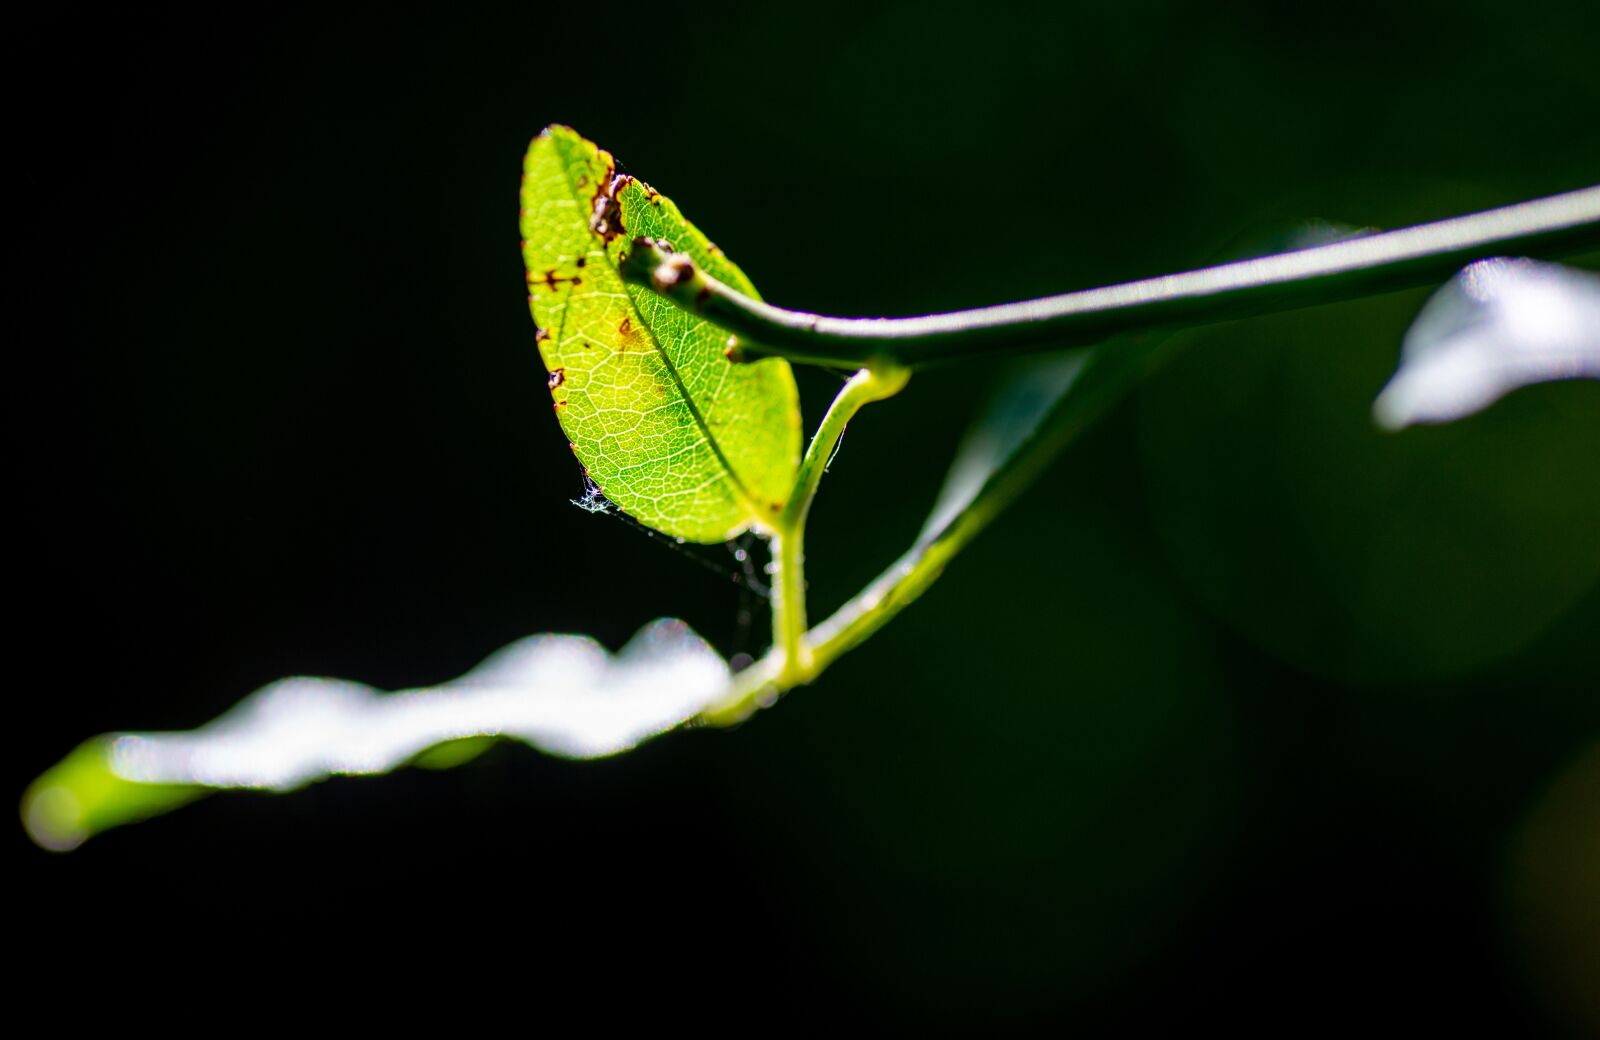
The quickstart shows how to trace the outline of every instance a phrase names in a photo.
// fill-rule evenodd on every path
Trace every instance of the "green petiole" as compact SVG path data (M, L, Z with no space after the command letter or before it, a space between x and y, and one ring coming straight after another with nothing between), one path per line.
M804 570L804 529L820 480L849 421L864 405L891 397L906 385L910 371L891 362L882 362L865 367L852 376L834 399L807 448L798 471L795 488L773 529L770 544L775 567L772 602L774 646L782 652L783 666L779 673L787 688L810 681L816 674L811 647L807 639Z

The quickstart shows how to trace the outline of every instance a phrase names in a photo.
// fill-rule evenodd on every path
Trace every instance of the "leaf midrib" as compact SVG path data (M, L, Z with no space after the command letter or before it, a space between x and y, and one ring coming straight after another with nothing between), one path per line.
M676 365L664 347L654 327L637 308L632 297L632 286L625 286L628 301L627 306L634 318L645 331L700 433L704 437L720 467L730 483L736 499L750 521L756 523L766 523L764 515L725 453L687 387ZM563 178L581 214L593 212L594 199L586 200L580 188L572 179L571 166L563 162ZM616 201L620 235L627 235L626 227L621 222L621 200L617 197L627 184L636 181L631 176L621 175L627 179L619 185L620 178L613 178L612 183L599 186L597 192L610 192ZM604 261L621 280L621 275L601 238L599 251ZM589 226L589 234L595 239L601 237Z

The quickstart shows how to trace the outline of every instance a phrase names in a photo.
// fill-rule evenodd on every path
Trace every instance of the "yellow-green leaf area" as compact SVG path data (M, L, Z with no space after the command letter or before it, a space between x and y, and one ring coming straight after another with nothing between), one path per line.
M612 503L655 530L694 542L721 542L776 518L792 488L800 454L800 415L792 371L781 358L736 365L726 358L727 332L622 279L617 264L636 236L666 239L722 281L755 295L745 275L685 219L674 204L632 177L618 175L612 156L567 128L552 126L532 142L524 163L521 224L530 305L558 419L588 477Z

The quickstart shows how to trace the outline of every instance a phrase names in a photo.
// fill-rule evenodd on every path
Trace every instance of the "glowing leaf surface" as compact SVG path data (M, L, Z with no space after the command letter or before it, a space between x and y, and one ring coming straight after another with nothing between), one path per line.
M618 174L612 157L569 129L553 126L534 140L525 158L521 226L531 312L560 423L589 478L618 507L660 532L698 542L720 542L778 515L793 484L800 448L800 420L793 374L781 358L736 366L725 357L728 334L644 289L624 283L616 267L636 236L666 239L720 279L754 296L749 280L666 199L629 175Z

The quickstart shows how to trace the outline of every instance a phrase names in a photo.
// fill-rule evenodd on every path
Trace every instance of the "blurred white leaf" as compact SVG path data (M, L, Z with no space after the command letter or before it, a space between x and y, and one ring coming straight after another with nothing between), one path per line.
M615 656L591 639L574 635L536 635L506 646L462 677L439 686L386 694L360 684L321 678L289 678L263 688L214 721L192 732L121 734L112 741L109 767L120 779L146 783L287 790L334 774L373 774L391 770L433 746L463 737L498 736L522 740L549 753L581 759L621 752L696 715L725 689L730 675L722 658L680 620L657 620L644 628Z
M1584 377L1600 379L1600 274L1523 259L1495 258L1472 263L1430 298L1405 336L1400 367L1374 403L1375 421L1390 431L1414 424L1452 421L1478 411L1518 387L1553 380Z

